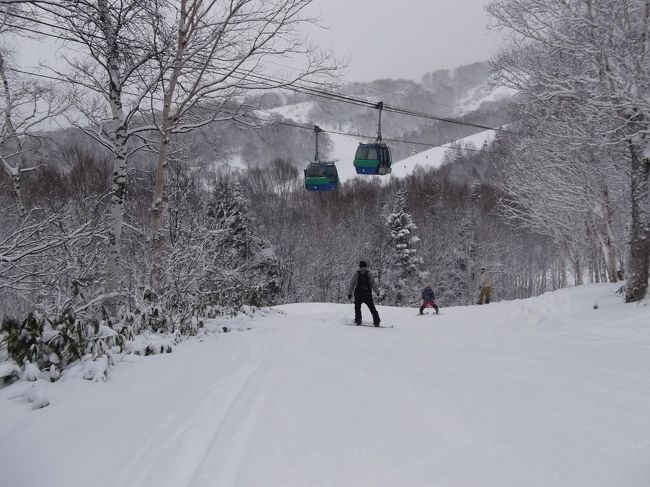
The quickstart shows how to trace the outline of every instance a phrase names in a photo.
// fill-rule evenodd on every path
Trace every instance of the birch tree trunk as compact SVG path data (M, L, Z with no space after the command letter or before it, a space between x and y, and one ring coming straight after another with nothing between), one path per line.
M0 80L2 84L3 96L5 105L4 116L4 130L6 134L2 144L9 142L16 138L16 131L13 124L12 113L13 102L9 85L6 75L5 66L5 59L3 54L0 50ZM2 163L5 170L12 180L12 185L20 218L25 219L27 212L23 200L22 192L21 169L20 161L13 167L9 161L2 157Z
M155 182L152 207L151 223L152 231L152 266L150 278L150 284L154 292L159 293L161 285L161 266L164 243L162 233L162 220L164 205L164 193L165 179L169 148L172 134L173 122L171 115L171 105L183 64L183 59L187 45L188 23L187 0L181 0L177 47L168 84L164 91L164 101L160 131L161 135L155 172ZM197 5L195 2L193 12L195 14Z
M108 233L109 246L106 266L107 280L106 287L108 292L112 293L119 287L120 273L121 242L124 216L124 204L127 176L127 125L122 121L115 132L115 138L113 172L111 191L111 221ZM117 122L122 112L121 104L112 105Z
M106 66L108 74L108 94L114 130L113 141L113 151L114 155L110 205L111 221L108 233L109 246L106 264L106 293L114 293L120 285L120 266L121 244L124 214L124 202L127 178L127 159L128 123L123 110L122 93L122 80L120 74L119 47L117 43L116 28L113 24L107 0L99 0L98 6L100 25L107 46L106 51Z

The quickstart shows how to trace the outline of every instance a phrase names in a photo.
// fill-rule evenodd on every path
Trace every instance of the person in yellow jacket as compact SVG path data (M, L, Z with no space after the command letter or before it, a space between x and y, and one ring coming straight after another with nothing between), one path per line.
M492 294L492 280L490 275L485 268L481 268L480 272L479 281L480 290L478 302L479 305L485 304L489 304L491 300Z

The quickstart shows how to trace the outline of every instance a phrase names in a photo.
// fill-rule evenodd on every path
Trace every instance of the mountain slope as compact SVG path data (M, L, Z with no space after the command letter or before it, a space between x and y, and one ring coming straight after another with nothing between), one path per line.
M401 160L394 162L393 167L393 177L404 177L412 173L418 168L428 169L431 168L438 168L444 163L446 154L453 150L449 147L436 147L423 151ZM470 147L474 149L480 149L485 143L490 144L494 139L496 132L492 130L480 132L473 135L454 142L453 144L462 147Z
M302 304L281 306L266 315L229 322L251 330L207 337L181 344L173 354L144 358L126 357L115 366L109 382L94 384L70 376L56 384L39 384L52 401L50 406L32 412L20 393L31 384L21 382L0 391L0 460L4 484L14 487L41 485L73 487L297 486L420 486L443 485L518 487L522 485L646 486L650 481L650 420L647 414L650 403L650 307L628 307L615 298L613 285L592 285L556 292L534 299L460 308L442 308L441 315L416 316L417 310L379 307L383 322L396 325L392 330L343 326L352 316L352 305ZM600 310L591 309L595 299L600 299Z

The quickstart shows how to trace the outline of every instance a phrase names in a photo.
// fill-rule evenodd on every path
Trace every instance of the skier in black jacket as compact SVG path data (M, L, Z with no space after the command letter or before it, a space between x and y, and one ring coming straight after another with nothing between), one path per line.
M373 275L367 268L367 263L361 260L359 264L359 269L355 271L350 282L348 293L348 300L354 295L355 309L355 324L360 325L362 321L361 310L361 304L365 303L368 307L372 315L374 325L379 326L381 321L373 301L372 293L373 289L378 296L379 294L379 289Z

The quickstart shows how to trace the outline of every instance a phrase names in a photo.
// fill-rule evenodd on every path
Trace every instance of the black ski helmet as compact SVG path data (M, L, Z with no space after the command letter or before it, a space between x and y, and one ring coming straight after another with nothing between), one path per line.
M367 262L362 260L359 263L359 267L362 268L366 268L367 266Z

